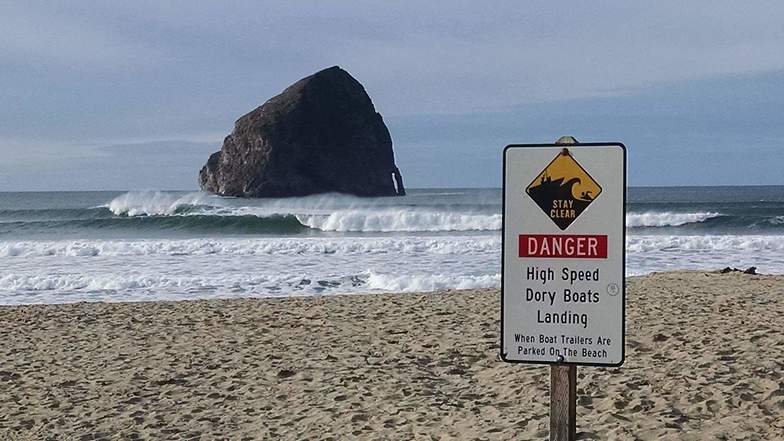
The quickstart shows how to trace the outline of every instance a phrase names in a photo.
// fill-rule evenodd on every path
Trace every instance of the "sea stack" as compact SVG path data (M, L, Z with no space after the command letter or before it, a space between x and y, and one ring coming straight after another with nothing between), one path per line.
M285 197L334 192L363 196L392 196L405 194L401 174L395 164L390 133L363 86L347 72L335 65L302 79L254 110L238 119L231 134L225 138L221 150L211 155L198 176L202 190L220 195L243 197Z

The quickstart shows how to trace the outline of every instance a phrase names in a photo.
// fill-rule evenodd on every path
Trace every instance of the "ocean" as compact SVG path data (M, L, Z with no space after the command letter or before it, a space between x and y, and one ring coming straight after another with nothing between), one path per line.
M155 191L143 192L38 192L0 193L0 304L64 303L82 301L129 301L324 295L332 294L422 291L500 286L501 189L413 189L404 197L366 199L334 194L282 199L244 199L219 197L198 192ZM784 186L733 187L631 187L628 192L626 223L627 275L677 269L715 270L728 266L743 268L755 265L761 273L784 273Z

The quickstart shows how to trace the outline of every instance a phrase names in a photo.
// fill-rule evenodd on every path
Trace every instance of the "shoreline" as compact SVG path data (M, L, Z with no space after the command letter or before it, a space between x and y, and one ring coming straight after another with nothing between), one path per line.
M403 439L432 437L498 439L547 437L549 371L545 366L508 364L497 361L500 301L498 288L422 293L338 294L315 297L294 297L0 306L0 422L0 438L14 436L41 439L54 435L154 439L178 437L182 439L249 438L299 439L303 437ZM627 318L626 363L620 368L578 368L578 429L584 439L772 439L784 436L784 378L784 337L779 322L784 313L784 276L684 271L627 277Z
M0 308L40 307L97 304L120 305L160 304L187 302L222 302L245 301L267 301L272 302L296 299L303 299L336 298L362 296L388 296L411 295L423 295L456 293L478 291L500 291L500 287L481 288L442 288L431 291L407 291L391 292L387 291L375 292L346 292L319 294L307 293L287 294L268 296L234 296L202 298L185 298L119 301L101 299L97 300L78 300L70 302L42 303L20 303L6 304L0 303ZM654 271L644 274L627 275L624 280L628 283L633 280L657 275L677 273L721 274L722 269L709 270L691 269L680 269L669 271ZM781 277L784 281L784 273L754 273L753 276ZM747 268L732 268L730 273L743 273Z

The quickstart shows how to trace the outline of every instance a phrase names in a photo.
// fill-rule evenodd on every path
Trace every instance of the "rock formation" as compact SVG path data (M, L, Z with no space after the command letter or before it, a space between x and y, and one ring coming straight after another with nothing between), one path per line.
M391 138L387 128L362 85L343 69L336 66L318 72L295 83L256 109L237 120L233 132L225 138L221 150L211 155L198 176L202 190L226 196L255 197L287 197L329 192L337 192L363 196L389 196L405 194L401 175L395 164Z

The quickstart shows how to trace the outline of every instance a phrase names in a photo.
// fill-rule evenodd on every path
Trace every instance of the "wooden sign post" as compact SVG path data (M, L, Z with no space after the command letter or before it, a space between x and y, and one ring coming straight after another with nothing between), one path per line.
M604 367L620 366L624 359L625 319L625 200L626 150L622 143L579 143L573 137L563 136L553 144L515 144L507 146L504 151L501 305L501 360L512 363L538 363L550 365L550 441L576 441L577 365Z
M576 406L577 396L576 392L577 376L577 367L573 365L552 365L550 375L550 434L549 441L576 441ZM554 143L559 144L576 144L579 142L572 136L562 136Z
M576 387L577 379L576 374L577 370L576 366L570 365L551 365L550 382L550 441L574 441L576 437Z

